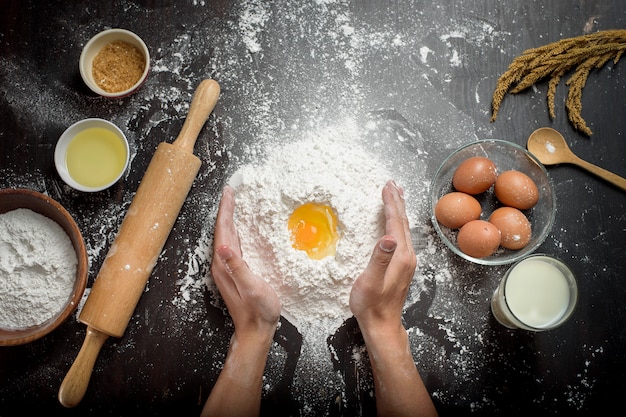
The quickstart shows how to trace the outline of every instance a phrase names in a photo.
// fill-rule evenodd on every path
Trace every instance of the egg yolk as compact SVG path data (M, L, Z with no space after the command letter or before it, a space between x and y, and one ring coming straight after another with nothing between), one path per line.
M337 219L331 207L322 204L309 202L297 207L293 212L288 221L288 227L291 234L292 245L295 249L305 251L310 259L320 260L327 256L333 256L336 251L336 244L339 237L337 231Z

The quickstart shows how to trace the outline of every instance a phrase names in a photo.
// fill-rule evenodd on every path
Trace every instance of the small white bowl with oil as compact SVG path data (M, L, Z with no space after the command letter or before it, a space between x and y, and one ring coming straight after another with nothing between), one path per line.
M106 120L97 118L89 118L77 122L66 129L60 137L55 147L54 160L57 171L64 182L76 190L87 192L95 192L104 190L117 182L127 169L129 162L129 145L125 135L116 125Z

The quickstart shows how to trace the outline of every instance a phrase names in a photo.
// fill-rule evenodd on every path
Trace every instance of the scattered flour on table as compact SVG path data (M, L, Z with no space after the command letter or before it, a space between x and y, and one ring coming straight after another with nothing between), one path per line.
M76 275L77 259L72 243L63 229L56 223L50 219L29 209L15 209L0 215L0 312L0 328L27 328L41 324L59 313L68 301L72 292Z
M218 153L234 168L251 163L263 167L262 154L271 154L273 140L294 133L286 131L293 125L302 130L322 128L328 122L372 110L371 90L383 82L388 100L379 94L374 105L394 108L418 130L408 143L428 131L431 140L469 140L465 132L491 133L490 125L474 124L446 100L458 94L459 80L474 81L474 61L485 56L481 51L496 50L509 55L517 54L522 34L503 32L495 15L480 20L472 13L458 13L460 4L425 3L414 13L405 13L403 1L366 20L352 14L356 9L349 1L327 0L309 2L244 0L233 3L220 19L205 20L205 9L215 10L214 2L192 0L189 5L199 10L198 19L172 31L171 38L153 46L152 76L137 94L114 105L102 105L103 115L124 128L129 135L132 156L152 151L152 143L144 138L176 135L173 125L185 116L199 78L214 77L224 89L216 112L218 119L208 121L219 144L208 144L201 136L196 149L207 169L200 173L195 185L211 183ZM495 283L488 280L498 273L457 262L429 227L429 217L418 208L427 197L427 182L433 172L397 176L400 185L409 187L408 200L417 226L426 225L425 248L417 251L418 270L406 304L409 336L416 361L435 398L441 403L470 405L473 412L493 405L488 393L468 397L468 386L492 385L489 369L502 366L489 322L488 300ZM201 325L208 344L209 359L201 361L215 375L221 368L223 351L216 348L218 325L207 320L206 286L211 280L208 270L211 260L212 234L219 196L195 186L177 224L198 226L201 236L181 243L177 253L164 253L160 261L177 262L179 273L170 303L173 326L171 335L189 334L190 323ZM0 68L7 76L0 82L5 99L22 119L34 121L25 134L37 139L53 127L60 131L78 119L89 117L98 99L84 97L62 82L51 85L27 58L0 56ZM303 404L302 415L312 414L325 400L329 384L342 391L330 358L337 359L326 343L331 323L321 329L302 328L304 341L293 390ZM97 211L76 212L85 236L90 265L98 265L115 234L132 195L128 190L121 201L103 199ZM25 186L68 199L74 196L39 169L17 177L11 164L0 167L3 184ZM606 353L601 346L589 346L579 382L568 385L565 394L581 407L594 383L586 372ZM264 392L268 392L282 380L284 350L273 347ZM79 26L68 52L72 52L101 27L102 20L95 19ZM383 75L400 71L411 79L412 95L399 90ZM412 174L416 161L405 153L397 156L395 169ZM493 81L486 76L475 80L475 103L488 103L490 95L478 96L479 85ZM409 18L414 31L400 31L396 21ZM162 8L147 9L143 21L163 12ZM153 276L147 287L160 284L169 277ZM52 145L42 142L34 151L52 152ZM267 52L281 47L283 60ZM221 306L217 294L210 295L209 303ZM58 101L59 93L67 94L74 100ZM129 11L136 8L132 2L122 2ZM390 126L374 123L372 128L383 130ZM447 105L448 112L438 112L444 100ZM385 65L377 74L376 59ZM125 338L130 350L134 337ZM555 236L565 241L564 230ZM424 97L425 103L408 97ZM442 21L442 13L453 17ZM355 351L355 358L367 356ZM392 127L390 137L399 132Z
M238 23L238 28L242 34L243 40L249 52L254 53L261 51L261 45L258 38L270 16L267 8L271 6L262 1L251 1L246 8L242 9L241 18Z

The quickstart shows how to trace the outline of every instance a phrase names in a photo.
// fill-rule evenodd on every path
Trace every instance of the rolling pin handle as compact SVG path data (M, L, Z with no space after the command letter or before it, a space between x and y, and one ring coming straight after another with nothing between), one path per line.
M91 327L87 327L87 331L85 339L76 359L65 377L60 387L58 395L58 400L64 407L71 408L79 404L83 397L87 389L93 368L101 348L106 340L109 336Z
M179 148L189 153L193 153L194 146L199 133L208 117L213 110L219 97L220 91L220 87L218 83L211 79L204 79L197 88L194 94L187 117L179 134L173 144Z

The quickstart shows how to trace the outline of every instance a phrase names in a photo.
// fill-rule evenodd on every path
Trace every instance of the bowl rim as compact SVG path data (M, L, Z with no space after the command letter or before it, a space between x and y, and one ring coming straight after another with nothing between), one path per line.
M76 277L71 295L61 311L40 325L34 327L22 329L1 329L0 346L10 346L26 344L47 335L60 326L77 308L86 290L89 270L88 256L83 236L74 219L66 209L56 200L42 193L26 188L5 188L0 190L0 214L19 208L26 208L19 203L25 198L36 202L36 206L25 207L49 218L61 226L68 236L76 252L77 260ZM14 335L14 337L5 337L5 335Z
M59 175L64 182L71 187L79 191L88 192L97 192L107 189L120 180L128 168L130 160L130 146L125 134L117 125L108 120L100 118L87 118L77 121L65 129L57 141L54 152L54 161L56 169ZM66 161L66 151L69 144L79 131L90 127L103 127L114 132L121 140L125 149L125 156L124 167L116 177L108 183L98 187L91 187L83 185L72 178L67 168Z
M550 232L555 222L557 207L556 197L554 193L554 184L546 168L535 156L522 146L508 140L491 138L493 139L481 139L467 143L457 148L448 155L441 163L437 169L430 183L430 189L428 195L428 209L430 212L430 220L438 235L447 247L454 253L464 259L477 264L491 266L512 264L533 253L544 243ZM435 195L435 184L446 164L450 159L464 150L471 147L478 146L486 143L492 143L510 147L522 153L538 166L545 177L547 181L547 185L552 192L550 212L544 234L538 238L536 242L531 246L526 247L519 255L506 258L491 257L483 258L478 258L470 256L464 253L449 240L445 235L435 215L434 206L436 202Z
M123 98L132 94L140 88L145 82L150 71L150 55L149 50L145 42L135 33L126 29L118 28L111 28L98 33L91 38L89 40L82 49L79 59L79 72L84 82L91 91L101 96L109 98ZM141 77L133 86L123 91L111 93L100 88L93 80L91 73L93 59L103 47L114 40L123 40L128 41L140 49L146 60L146 64Z

